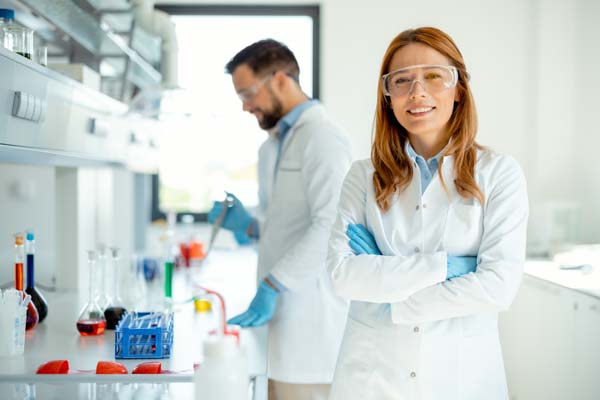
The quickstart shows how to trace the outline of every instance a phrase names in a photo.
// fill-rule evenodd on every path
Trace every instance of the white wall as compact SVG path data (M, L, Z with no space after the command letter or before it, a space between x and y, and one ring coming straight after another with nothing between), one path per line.
M98 243L120 247L123 252L123 266L128 260L133 248L133 206L134 174L123 169L69 168L0 164L0 251L0 285L14 280L14 271L12 267L14 260L13 233L33 228L36 235L36 281L47 286L55 284L60 288L87 287L88 280L86 250L95 248Z
M46 285L50 285L54 274L56 241L55 234L55 205L54 196L55 188L54 169L49 167L23 166L0 164L0 284L14 282L14 240L12 235L17 232L33 228L36 238L36 281Z

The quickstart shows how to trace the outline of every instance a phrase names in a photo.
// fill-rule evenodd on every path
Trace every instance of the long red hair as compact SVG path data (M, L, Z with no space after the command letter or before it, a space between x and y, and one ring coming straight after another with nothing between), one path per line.
M477 115L473 97L469 87L467 70L462 55L451 37L437 28L423 27L404 31L394 38L388 47L382 61L380 76L388 73L393 56L400 49L412 43L419 43L431 47L446 57L459 71L457 90L459 101L455 102L454 108L447 126L451 140L443 155L452 155L454 160L455 186L458 194L467 199L475 198L483 205L484 197L474 178L477 150L484 148L475 142L477 127ZM405 150L405 145L408 140L408 132L398 122L383 91L383 83L381 78L378 83L374 141L371 152L371 158L375 170L373 180L377 204L382 211L388 211L394 193L403 191L409 184L413 176L412 164ZM447 189L441 173L443 160L441 157L438 169L438 175L445 189Z

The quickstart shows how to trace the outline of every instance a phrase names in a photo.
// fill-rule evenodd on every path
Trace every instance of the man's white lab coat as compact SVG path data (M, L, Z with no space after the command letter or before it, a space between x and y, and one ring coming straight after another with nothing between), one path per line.
M257 279L261 280L270 273L288 289L279 296L276 312L269 324L268 358L269 362L268 378L291 383L331 383L347 314L347 302L334 295L326 268L327 245L333 223L342 183L351 163L351 151L348 139L327 116L322 105L318 104L305 110L284 138L279 161L275 171L278 144L276 139L270 138L262 146L259 153L259 197L264 216L261 222Z

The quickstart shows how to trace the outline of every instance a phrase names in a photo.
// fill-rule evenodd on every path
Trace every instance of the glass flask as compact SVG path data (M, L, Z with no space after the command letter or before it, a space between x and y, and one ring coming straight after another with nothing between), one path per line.
M23 290L23 280L24 248L24 233L18 233L14 235L15 243L15 289L23 292L23 296L25 296L25 292ZM38 323L39 315L37 310L33 302L28 303L26 315L26 330L30 330Z
M76 323L79 333L83 336L89 336L100 335L104 333L106 326L106 320L103 311L99 306L95 300L95 284L97 281L95 273L96 273L96 262L97 256L96 251L90 250L88 253L89 279L89 293L87 305L82 310Z
M39 289L35 287L34 271L35 239L33 231L28 231L26 234L26 240L25 244L26 249L27 273L26 280L27 284L25 292L31 296L31 299L38 312L40 324L46 317L48 312L48 306L46 301Z
M109 275L107 258L108 252L105 245L102 244L98 246L98 261L97 270L98 280L96 289L95 294L95 300L98 305L103 312L109 305L111 300L108 294L108 287Z
M104 311L104 315L107 322L106 329L114 329L125 312L127 312L120 297L119 287L120 277L119 266L120 252L118 248L114 247L110 249L112 272L113 283L112 288L113 292L108 306Z

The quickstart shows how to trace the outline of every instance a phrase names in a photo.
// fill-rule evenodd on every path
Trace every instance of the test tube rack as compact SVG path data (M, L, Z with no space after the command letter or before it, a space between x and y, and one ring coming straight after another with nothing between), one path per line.
M115 331L115 358L120 359L147 359L170 358L173 339L173 313L131 312L124 315L118 324Z

